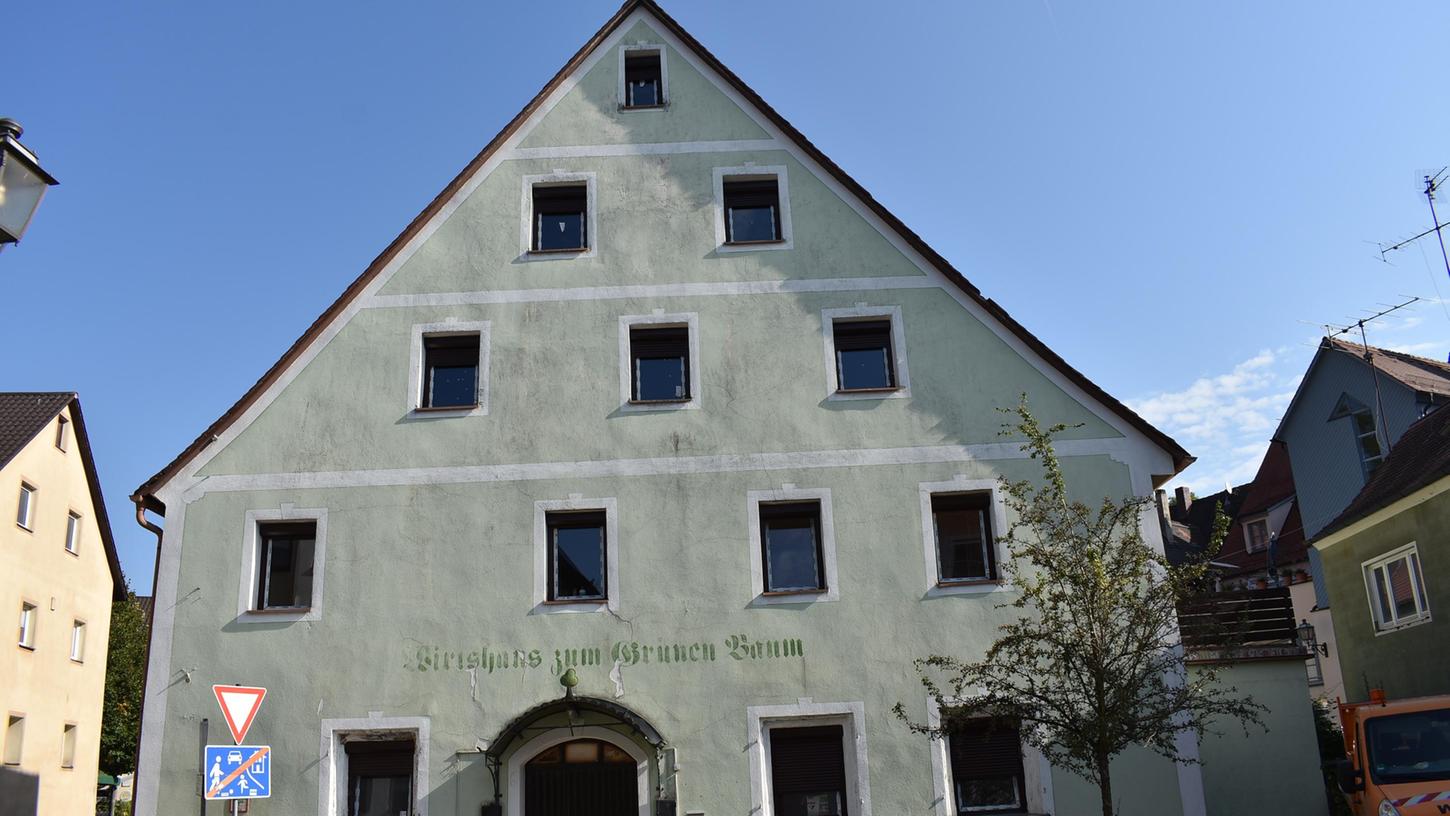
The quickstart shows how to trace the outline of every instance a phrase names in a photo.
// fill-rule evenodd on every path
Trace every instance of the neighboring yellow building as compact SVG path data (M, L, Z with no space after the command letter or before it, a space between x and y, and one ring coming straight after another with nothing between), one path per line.
M0 393L0 576L0 619L12 622L0 645L0 814L33 814L56 816L94 813L111 603L125 591L77 396L68 392L54 393Z

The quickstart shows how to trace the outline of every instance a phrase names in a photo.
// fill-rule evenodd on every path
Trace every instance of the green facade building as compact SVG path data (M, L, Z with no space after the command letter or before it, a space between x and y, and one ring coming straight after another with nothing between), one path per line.
M999 437L1003 409L1025 395L1043 420L1072 424L1058 444L1070 485L1085 500L1147 494L1192 461L1185 451L1065 363L950 266L648 0L626 4L227 414L135 494L139 504L164 518L136 799L142 816L195 812L202 719L213 742L227 742L210 685L236 682L270 689L247 743L271 746L272 797L250 802L250 814L551 814L587 799L605 814L951 814L972 806L1058 815L1095 812L1098 793L1001 732L951 746L913 734L890 711L898 701L919 721L934 717L911 662L930 653L980 654L1005 616L995 536L1008 522L996 480L1036 474L1015 440ZM1203 771L1141 752L1123 755L1115 782L1126 814L1206 814ZM1297 683L1282 698L1303 700L1303 666L1287 663ZM1144 535L1162 547L1155 517L1144 512Z

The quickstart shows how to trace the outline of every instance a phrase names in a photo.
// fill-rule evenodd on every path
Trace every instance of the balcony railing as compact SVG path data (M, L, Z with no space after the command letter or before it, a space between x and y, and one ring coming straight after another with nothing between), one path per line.
M1298 642L1292 601L1287 587L1217 593L1193 597L1180 602L1178 610L1181 636L1188 660L1234 660L1307 656L1307 648Z

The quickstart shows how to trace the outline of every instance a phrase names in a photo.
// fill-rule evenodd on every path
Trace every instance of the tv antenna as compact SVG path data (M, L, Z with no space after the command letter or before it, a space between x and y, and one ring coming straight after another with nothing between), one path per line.
M1438 172L1423 174L1423 193L1427 200L1432 218L1432 227L1414 236L1391 245L1380 245L1380 259L1387 262L1386 254L1401 249L1432 233L1436 235L1442 253L1442 257L1448 277L1450 274L1450 255L1447 251L1442 230L1450 224L1439 222L1435 207L1435 196L1445 182L1450 167L1442 167Z

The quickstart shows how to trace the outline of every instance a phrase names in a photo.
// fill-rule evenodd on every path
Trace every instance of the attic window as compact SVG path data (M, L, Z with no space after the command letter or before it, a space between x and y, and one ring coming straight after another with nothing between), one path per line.
M782 240L778 185L777 178L766 178L728 179L724 180L724 207L726 244L770 243Z
M1246 523L1246 550L1251 553L1267 549L1269 537L1267 518L1257 518Z
M534 216L532 252L575 252L588 250L587 217L587 185L582 182L556 185L534 185L533 190L533 208Z
M55 447L62 451L68 450L68 437L69 433L68 429L69 421L65 416L60 416L58 419L55 441Z
M652 108L663 106L665 102L663 81L661 51L655 50L631 49L624 54L624 107L629 109Z
M478 382L480 347L479 333L458 334L425 335L423 339L424 351L424 365L422 409L474 407L478 404Z

